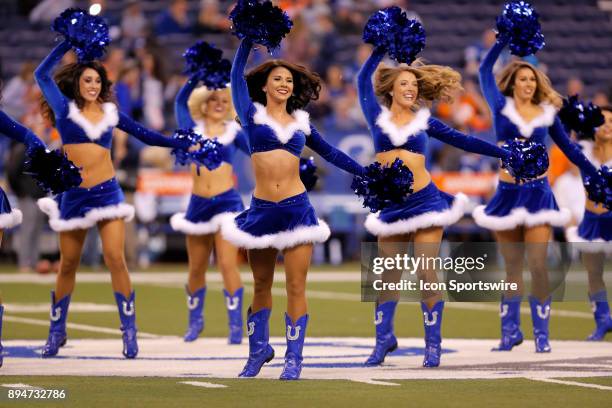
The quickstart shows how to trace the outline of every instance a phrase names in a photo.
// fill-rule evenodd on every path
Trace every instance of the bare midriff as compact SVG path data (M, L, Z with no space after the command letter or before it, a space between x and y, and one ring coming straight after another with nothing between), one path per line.
M223 162L220 167L213 170L209 170L203 166L199 166L199 174L196 166L192 164L191 167L191 171L193 178L193 194L207 198L215 196L229 190L234 187L233 166L227 162Z
M600 204L596 204L594 201L587 199L586 202L585 206L586 210L587 210L596 214L601 214L606 213L610 210L607 210L604 206Z
M89 188L97 185L114 177L115 173L111 157L111 151L95 143L82 143L80 144L69 144L63 145L63 149L67 156L75 165L81 169L82 182L80 187L85 188Z
M255 153L251 155L251 159L255 180L254 196L261 199L269 201L278 202L304 192L305 188L299 176L299 158L284 150L278 149L268 151Z
M413 186L413 192L416 192L426 187L431 181L431 177L425 166L425 156L421 154L408 151L404 149L395 149L389 151L378 153L376 155L376 160L383 165L390 165L398 158L402 160L405 166L406 166L412 171L414 179Z
M505 182L509 183L516 184L516 182L515 178L510 175L506 170L502 168L500 163L498 175L499 173L499 180ZM536 179L540 179L546 177L548 173L546 172ZM506 142L499 142L498 145L501 146ZM524 141L527 139L518 139Z

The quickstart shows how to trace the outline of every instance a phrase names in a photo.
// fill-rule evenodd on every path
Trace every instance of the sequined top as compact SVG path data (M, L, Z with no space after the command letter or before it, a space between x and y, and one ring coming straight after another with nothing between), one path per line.
M497 146L474 137L468 136L449 127L437 119L432 117L428 109L423 108L416 112L414 119L406 125L399 127L391 120L391 113L389 109L380 105L375 94L371 78L373 74L385 55L385 51L380 48L376 48L363 66L358 75L358 89L360 104L368 125L369 129L374 141L374 146L377 153L398 149L402 149L421 154L425 154L428 138L430 136L461 149L472 152L500 158L508 157L509 152Z
M56 125L61 137L63 144L95 143L105 148L110 149L112 142L112 131L115 126L147 144L165 147L180 148L187 148L189 142L171 139L151 130L136 122L123 113L119 113L115 104L109 102L101 104L104 114L102 120L94 124L84 116L74 101L66 97L61 91L51 76L52 70L66 52L71 48L67 42L62 42L47 56L35 71L35 78L44 96L54 113Z
M326 160L345 171L354 174L363 174L364 168L348 156L325 141L314 127L310 125L308 112L300 110L293 111L292 115L295 120L288 125L284 126L268 115L264 106L258 103L253 103L249 95L247 83L244 76L244 71L252 44L249 40L243 40L240 45L235 56L231 74L231 82L232 98L239 118L243 128L247 134L251 153L264 152L279 149L286 150L299 158L304 146L308 146Z
M3 134L14 140L22 143L30 147L45 147L44 143L32 132L28 129L14 120L1 110L0 112L0 134Z
M194 121L190 114L188 106L188 100L192 92L199 82L192 77L185 84L177 94L175 102L175 116L179 127L185 129L192 129L197 133L212 138L206 134L206 130L203 121ZM225 124L225 130L223 134L216 137L217 141L222 144L221 153L223 161L231 164L237 148L250 156L250 151L245 133L241 129L239 124L234 121L227 121Z

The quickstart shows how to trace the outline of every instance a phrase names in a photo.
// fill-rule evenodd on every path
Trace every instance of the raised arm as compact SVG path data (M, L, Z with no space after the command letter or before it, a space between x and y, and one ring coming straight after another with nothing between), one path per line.
M364 170L362 166L347 155L330 144L326 142L315 128L311 126L311 134L306 139L306 145L316 152L323 158L337 167L345 171L354 175L359 175L363 174Z
M35 78L41 91L56 117L65 117L68 113L68 103L67 99L62 93L52 77L52 73L53 69L63 57L66 52L70 50L70 44L64 41L54 48L51 52L41 63L37 68L34 73Z
M190 77L187 81L181 88L176 96L174 107L175 111L175 117L179 128L186 129L194 128L195 124L190 114L188 106L188 100L192 92L199 82L194 75Z
M554 123L549 129L549 133L552 139L571 162L578 166L581 171L588 175L593 177L597 176L597 168L586 158L578 144L572 142L565 130L560 119L556 116Z
M123 113L119 113L119 122L117 125L118 128L135 137L144 143L148 145L172 148L178 148L187 149L190 145L188 141L184 140L179 140L167 137L161 134L151 130L145 127L141 124L133 120Z
M380 112L380 106L376 97L375 94L372 82L372 76L385 55L385 50L380 47L376 47L373 51L370 57L366 60L358 74L358 94L361 108L369 126L372 127L375 122L376 118Z
M252 105L248 90L248 86L244 74L250 51L253 45L250 40L243 39L235 55L231 71L231 84L232 98L234 105L242 126L246 126L248 122L248 115Z
M493 72L494 65L502 51L507 44L507 40L503 39L499 39L488 52L485 57L481 62L479 69L479 77L481 90L492 111L500 110L503 107L505 98L498 88L496 82Z
M248 139L245 132L241 130L236 134L234 141L235 146L245 154L250 156L250 148L249 144Z
M5 135L14 140L24 144L29 147L45 147L44 143L31 131L16 121L0 110L0 133Z
M428 121L429 127L427 131L428 135L460 149L470 152L504 159L508 158L510 156L510 152L494 144L492 144L475 137L469 136L449 127L437 119L431 117Z

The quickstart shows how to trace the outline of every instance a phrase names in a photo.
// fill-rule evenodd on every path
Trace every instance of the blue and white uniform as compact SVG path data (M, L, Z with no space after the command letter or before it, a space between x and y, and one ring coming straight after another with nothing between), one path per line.
M496 84L492 69L506 43L498 41L489 51L481 64L479 73L481 89L492 111L495 130L498 142L504 142L516 139L526 139L543 145L548 134L570 160L579 167L589 172L597 171L581 153L579 148L572 143L556 115L556 107L546 103L540 103L542 113L527 123L518 112L513 98L502 94ZM479 226L492 230L510 230L522 225L529 227L545 224L553 226L565 226L572 216L568 209L559 208L546 177L519 184L500 181L496 192L488 204L476 207L473 213L474 220Z
M174 230L193 235L203 235L215 233L219 230L225 219L234 217L244 210L243 202L238 192L233 188L212 197L203 197L196 194L191 195L187 211L175 214L171 218L170 223ZM221 152L223 162L231 165L237 148L249 156L250 152L246 136L236 121L226 121L225 126L225 133L215 138L222 145ZM197 133L210 138L207 134L203 121L195 122L189 113L188 100L198 81L192 77L187 82L181 89L177 95L175 103L175 114L179 128L191 128Z
M390 109L380 105L374 92L371 77L386 53L383 49L377 48L363 66L358 77L358 87L360 103L373 139L376 153L400 149L424 155L426 151L428 138L433 137L458 148L472 152L505 159L510 154L506 150L494 145L454 130L432 116L427 108L422 108L416 112L414 119L407 125L399 127L392 122ZM370 214L366 220L365 227L371 233L377 236L387 236L408 233L434 226L446 226L455 223L463 216L468 199L464 194L451 195L439 190L431 181L426 187L411 194L406 202L388 207L375 214Z
M237 113L248 138L251 154L281 149L299 157L304 147L308 146L326 160L338 167L353 174L363 174L363 167L349 157L326 142L310 123L308 113L299 109L292 113L295 121L286 126L281 125L268 115L264 106L251 101L244 75L244 70L252 44L248 41L242 41L235 57L231 75L232 95ZM306 243L324 242L329 238L330 230L326 223L318 219L306 193L304 192L295 196L287 198L277 203L253 197L250 208L238 215L235 219L223 224L222 231L225 239L239 247L250 249L261 248L272 248L283 249Z
M0 133L14 140L24 144L29 147L44 146L44 143L35 135L31 131L15 121L0 110ZM4 191L0 187L0 230L17 226L22 222L22 213L17 209L12 209Z
M75 101L68 99L61 91L51 76L53 68L71 47L66 41L56 46L35 71L36 80L55 117L56 125L64 145L70 144L95 143L107 149L111 149L113 128L116 127L136 137L146 144L172 148L188 148L187 142L174 140L149 130L122 113L118 112L116 105L109 102L101 104L105 115L99 122L93 123L82 114ZM49 216L51 228L56 231L64 231L89 228L102 220L122 218L129 221L134 215L134 208L124 202L124 195L116 179L112 178L95 186L87 188L77 187L60 194L53 199L44 197L38 201L39 208Z

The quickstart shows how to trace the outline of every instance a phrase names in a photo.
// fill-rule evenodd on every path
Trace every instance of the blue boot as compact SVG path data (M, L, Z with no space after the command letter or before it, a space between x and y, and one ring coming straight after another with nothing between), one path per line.
M2 367L3 361L3 347L1 342L2 334L2 321L4 308L3 305L0 304L0 367Z
M500 305L501 329L501 338L499 346L491 350L493 351L510 351L515 346L520 345L523 341L523 335L520 329L520 314L521 296L515 296L509 299L502 298Z
M263 309L255 313L251 314L251 310L249 307L247 322L247 333L249 337L249 357L247 362L239 377L255 377L259 372L263 365L274 358L274 350L269 344L269 325L270 309Z
M286 334L287 347L285 355L285 362L283 370L280 377L280 380L298 380L301 373L303 357L302 353L307 325L309 316L306 314L302 316L293 325L291 318L285 313L285 321L287 329Z
M51 291L51 297L52 305L50 313L50 326L48 338L42 352L42 358L51 357L57 355L59 348L65 345L67 340L66 327L66 323L70 299L70 295L67 295L58 302L56 303L54 291Z
M203 313L206 291L206 287L197 290L191 295L187 286L186 288L187 296L187 304L189 311L189 319L188 328L184 336L184 342L190 342L195 341L204 328L204 322Z
M425 340L425 353L423 363L423 367L438 367L440 363L441 349L441 331L442 315L444 307L444 301L438 301L430 311L424 302L421 302L421 306L424 318Z
M123 341L123 354L126 358L131 359L135 358L138 354L137 333L135 309L135 292L132 291L128 300L120 292L115 292L115 299L118 307L121 324L122 337Z
M382 364L387 354L397 349L398 345L397 340L393 332L393 322L395 310L397 305L397 301L389 301L382 304L377 304L375 311L375 318L374 322L376 331L376 345L370 356L365 363L366 366L377 366Z
M223 291L226 303L227 312L228 314L229 329L228 344L242 344L243 330L242 308L243 288L240 288L235 291L233 297L224 289Z
M551 348L549 344L549 323L551 304L551 299L550 297L541 304L535 297L530 296L529 301L531 309L531 313L533 326L533 330L536 352L539 353L546 353L551 351Z
M596 325L595 331L586 339L590 341L600 341L604 340L606 333L612 331L612 319L610 315L610 308L607 299L607 295L605 290L596 293L590 297L593 312Z

